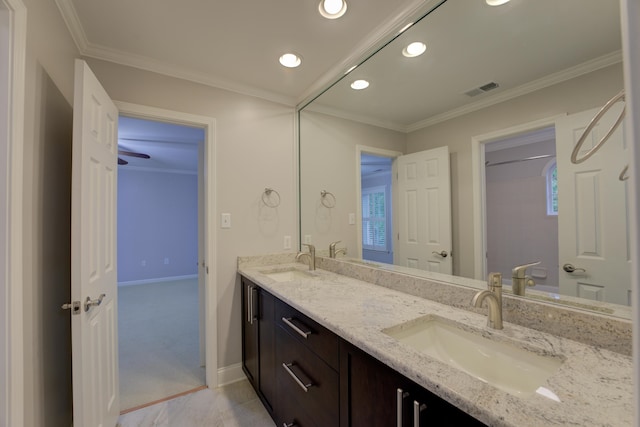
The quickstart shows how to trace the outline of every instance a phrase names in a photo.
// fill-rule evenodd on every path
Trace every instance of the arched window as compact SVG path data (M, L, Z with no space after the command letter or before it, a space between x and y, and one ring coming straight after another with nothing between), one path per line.
M558 194L557 171L557 165L555 160L550 161L544 169L544 173L546 177L546 184L547 192L546 190L547 208L547 215L558 215Z

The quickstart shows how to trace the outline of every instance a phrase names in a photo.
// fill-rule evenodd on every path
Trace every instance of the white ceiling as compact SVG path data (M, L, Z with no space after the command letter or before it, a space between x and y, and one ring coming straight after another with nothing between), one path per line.
M435 3L439 0L348 0L348 13L336 20L324 19L318 12L319 0L235 0L231 1L209 0L111 0L105 1L55 0L82 55L142 68L284 103L293 106L318 89L320 83L347 69L354 53L366 49L403 12ZM303 64L298 69L286 69L279 64L278 58L291 50L303 56Z

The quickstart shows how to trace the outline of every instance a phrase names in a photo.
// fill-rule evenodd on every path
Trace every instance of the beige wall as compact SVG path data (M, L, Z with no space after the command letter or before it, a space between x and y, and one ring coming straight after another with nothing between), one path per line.
M70 320L68 312L60 311L60 305L70 299L70 176L72 117L71 101L73 96L73 62L78 53L53 1L45 0L24 0L27 10L27 35L24 161L24 285L24 358L25 426L69 426L71 422L71 409Z
M474 274L474 247L471 145L472 137L561 114L570 114L601 106L624 86L621 63L490 107L410 133L407 140L407 154L441 146L448 145L451 159L453 248L454 254L454 274L472 278Z
M319 113L305 111L301 113L300 127L301 181L301 235L311 235L312 242L318 250L328 251L329 244L334 241L341 241L337 248L347 247L349 256L360 257L356 252L357 246L357 226L348 224L348 214L357 212L356 181L356 145L361 145L395 151L404 152L405 134L398 132L334 117ZM330 210L320 204L320 193L323 189L330 192L336 197L336 206Z
M111 97L115 100L216 118L216 189L217 211L207 219L217 230L217 271L211 272L218 294L218 367L228 367L241 361L241 332L240 289L236 275L236 256L282 251L284 236L289 235L296 241L296 203L294 165L294 109L271 102L107 62L88 59L88 63ZM261 202L261 195L266 186L278 191L281 197L281 205L274 209L265 207ZM222 212L231 214L232 229L219 229L219 219Z

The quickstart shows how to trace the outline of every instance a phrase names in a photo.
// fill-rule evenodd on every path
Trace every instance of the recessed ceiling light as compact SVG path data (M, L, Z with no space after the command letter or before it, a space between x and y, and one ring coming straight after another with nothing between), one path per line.
M490 6L499 6L507 3L511 0L486 0L486 3Z
M321 0L319 4L319 11L322 16L328 19L335 19L339 18L345 14L347 9L347 5L346 1L342 0Z
M415 57L419 56L425 52L426 50L426 46L424 43L420 42L412 42L404 48L402 52L405 57Z
M355 80L355 81L351 83L351 88L353 88L355 90L360 90L365 89L369 86L369 82L365 80L359 79L361 80Z
M292 53L285 53L279 58L279 62L284 66L289 68L293 68L298 67L301 63L302 59L299 55Z

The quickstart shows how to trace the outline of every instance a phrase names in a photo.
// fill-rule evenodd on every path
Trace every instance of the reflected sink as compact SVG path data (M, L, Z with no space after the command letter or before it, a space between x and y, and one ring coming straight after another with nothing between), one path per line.
M260 273L277 282L287 282L299 280L310 279L317 277L310 272L301 270L294 268L287 268L285 269L277 269L262 271Z
M541 387L551 375L555 373L563 362L562 358L549 355L541 355L505 342L501 342L486 338L477 333L461 329L452 322L433 316L427 316L383 330L382 332L415 349L513 395L524 397L529 396L536 392L543 393L549 391Z

